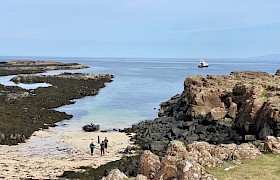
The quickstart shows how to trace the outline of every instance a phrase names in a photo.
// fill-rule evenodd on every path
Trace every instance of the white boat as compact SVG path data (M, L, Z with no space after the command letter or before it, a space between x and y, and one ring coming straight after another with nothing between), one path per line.
M203 60L200 60L199 65L198 63L198 68L208 67L210 65L208 63Z

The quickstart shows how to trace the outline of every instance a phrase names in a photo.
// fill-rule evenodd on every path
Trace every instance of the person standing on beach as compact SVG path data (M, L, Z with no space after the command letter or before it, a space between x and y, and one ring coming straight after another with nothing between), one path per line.
M105 146L105 150L107 153L108 141L107 137L106 136L104 142Z
M90 144L91 155L93 155L95 145L94 145L92 141Z
M100 145L101 149L100 147L101 153L101 157L103 155L104 157L105 153L104 151L105 147L105 144L103 140Z

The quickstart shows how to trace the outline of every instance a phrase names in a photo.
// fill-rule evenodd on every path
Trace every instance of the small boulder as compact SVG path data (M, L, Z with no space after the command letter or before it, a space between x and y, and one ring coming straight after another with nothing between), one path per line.
M276 73L275 74L275 75L280 76L280 69L278 69Z
M124 180L122 179L128 178L125 174L118 169L115 169L111 170L108 176L102 178L102 180Z
M141 174L138 174L135 179L136 180L147 180L149 179L145 176Z
M212 109L211 112L211 116L214 120L218 120L224 118L226 116L227 112L225 108L217 107L216 107Z
M232 103L231 101L230 106L228 110L228 116L234 119L236 118L237 112L237 104L233 102Z
M255 136L253 135L245 135L244 140L247 141L253 141L257 140Z
M163 151L166 147L168 143L168 141L152 141L150 145L150 149L153 151Z
M264 146L264 150L267 152L270 152L276 154L280 154L280 137L277 137L277 138L273 136L267 136L265 140Z
M159 157L151 152L146 150L142 155L140 159L140 170L141 174L142 174L150 179L152 179L154 178L161 167L161 165Z

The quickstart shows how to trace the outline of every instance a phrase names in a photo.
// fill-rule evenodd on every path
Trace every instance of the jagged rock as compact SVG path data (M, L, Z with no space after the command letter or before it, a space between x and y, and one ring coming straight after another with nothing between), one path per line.
M257 140L255 136L253 135L245 135L244 140L247 141L253 141Z
M279 68L275 74L276 75L280 76L280 70Z
M178 179L215 179L214 177L206 172L204 168L205 166L210 167L215 167L223 165L226 161L237 160L241 160L242 158L246 158L255 159L261 155L260 151L252 144L246 143L239 145L234 144L230 144L212 145L206 142L195 142L191 144L188 144L188 151L183 142L178 141L174 140L169 143L165 156L161 159L160 163L158 156L155 155L148 151L145 151L141 158L140 168L143 175L145 175L149 179L154 180L163 179L161 180ZM153 172L151 177L151 171Z
M162 159L161 162L161 167L156 176L155 179L169 180L170 179L214 179L214 177L209 174L207 174L203 167L199 164L191 159L188 159L188 152L183 142L177 141L172 141L168 146L166 154Z
M238 151L241 158L254 159L255 159L261 156L261 152L259 150L255 145L248 143L243 143L238 146Z
M175 157L185 156L187 153L186 147L183 142L174 140L175 141L171 141L168 146L167 150L166 155L177 156Z
M233 102L231 102L228 110L228 116L234 119L235 117L236 119L237 111L237 104Z
M147 180L149 179L145 176L141 174L138 174L135 179L136 180Z
M227 113L226 109L224 108L218 107L216 107L211 110L211 115L214 120L216 120L223 119Z
M265 151L270 152L276 154L280 154L280 137L277 137L277 138L273 136L267 136L264 144L264 149Z
M168 141L152 141L150 145L151 150L156 151L163 151L166 147L168 143Z
M195 142L191 144L190 144L188 149L189 153L189 157L190 156L197 162L203 166L211 167L215 167L220 166L226 161L235 160L240 160L241 158L245 158L254 159L260 156L262 154L261 153L257 147L256 147L252 144L245 143L240 145L232 144L230 144L212 145L206 142Z
M108 176L102 178L102 180L125 180L123 179L128 178L125 174L118 169L115 169L111 170Z
M206 134L207 132L207 130L208 126L202 125L196 125L195 129L195 133L198 134Z
M229 127L236 127L241 135L250 134L256 135L257 138L262 139L269 135L280 136L280 98L280 87L278 82L280 82L279 69L275 75L269 75L268 73L247 71L241 72L233 72L229 75L223 75L217 76L207 75L205 78L200 75L195 77L187 77L184 83L184 90L182 94L177 96L167 103L161 103L160 114L178 119L178 114L184 115L183 121L189 121L192 119L200 119L208 122L212 120L223 121L219 124L223 124ZM227 124L224 123L226 118L232 119L231 123Z
M140 159L140 171L142 174L150 179L156 178L155 177L161 166L159 157L155 155L149 151L144 151Z
M164 155L166 148L167 142L173 140L180 140L187 144L196 141L206 141L213 144L235 143L239 144L243 142L245 135L249 134L254 136L258 139L263 139L268 135L280 136L280 89L279 84L280 80L280 76L270 75L266 73L245 71L246 72L234 72L229 75L214 76L208 75L205 77L199 76L186 78L184 85L184 90L182 94L174 96L168 101L161 104L159 115L161 116L153 121L146 121L133 126L128 132L136 132L135 138L136 143L140 144L142 148L149 149L160 155ZM243 153L237 152L234 156L226 155L228 159L237 158ZM209 158L209 153L204 152L205 156Z
M169 111L172 109L170 108L174 108L174 107L178 102L179 99L181 95L179 94L176 95L172 97L171 98L169 101L163 102L160 104L161 108L158 113L159 118L160 117L169 116ZM168 113L166 113L167 111Z

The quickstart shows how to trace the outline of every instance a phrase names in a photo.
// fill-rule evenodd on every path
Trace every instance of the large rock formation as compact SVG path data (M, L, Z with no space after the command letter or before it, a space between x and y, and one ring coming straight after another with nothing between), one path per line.
M214 76L208 75L205 77L200 76L192 77L187 77L184 83L184 90L182 94L176 95L166 102L161 103L161 107L158 114L160 117L152 121L144 121L125 130L127 132L132 132L136 133L135 140L142 148L151 150L158 154L163 155L169 141L175 140L179 140L189 144L195 141L205 141L212 144L233 143L239 144L245 141L252 141L258 139L265 139L266 136L272 135L276 137L280 135L280 76L276 75L271 75L261 72L256 72L246 71L244 72L233 72L229 75Z
M231 127L238 129L241 134L253 134L262 139L269 135L280 136L280 117L279 113L280 109L280 84L279 69L276 75L270 75L266 73L246 71L242 72L233 72L229 75L213 76L209 75L205 77L199 76L186 78L184 85L184 92L179 96L174 97L170 100L161 104L159 114L160 118L166 116L178 119L187 120L188 118L203 119L206 121L218 121L216 122L223 125L225 124Z
M140 171L147 179L154 180L162 179L163 180L176 179L180 180L187 179L215 179L214 177L206 172L204 168L205 166L210 167L215 167L223 165L224 162L232 160L241 160L242 158L246 158L255 159L261 155L260 151L252 144L245 144L237 145L233 144L227 145L218 145L220 146L211 145L206 142L197 142L188 145L188 151L185 146L183 142L177 141L172 141L168 146L167 151L164 157L162 158L159 164L159 158L151 152L147 151L144 152L140 160Z

